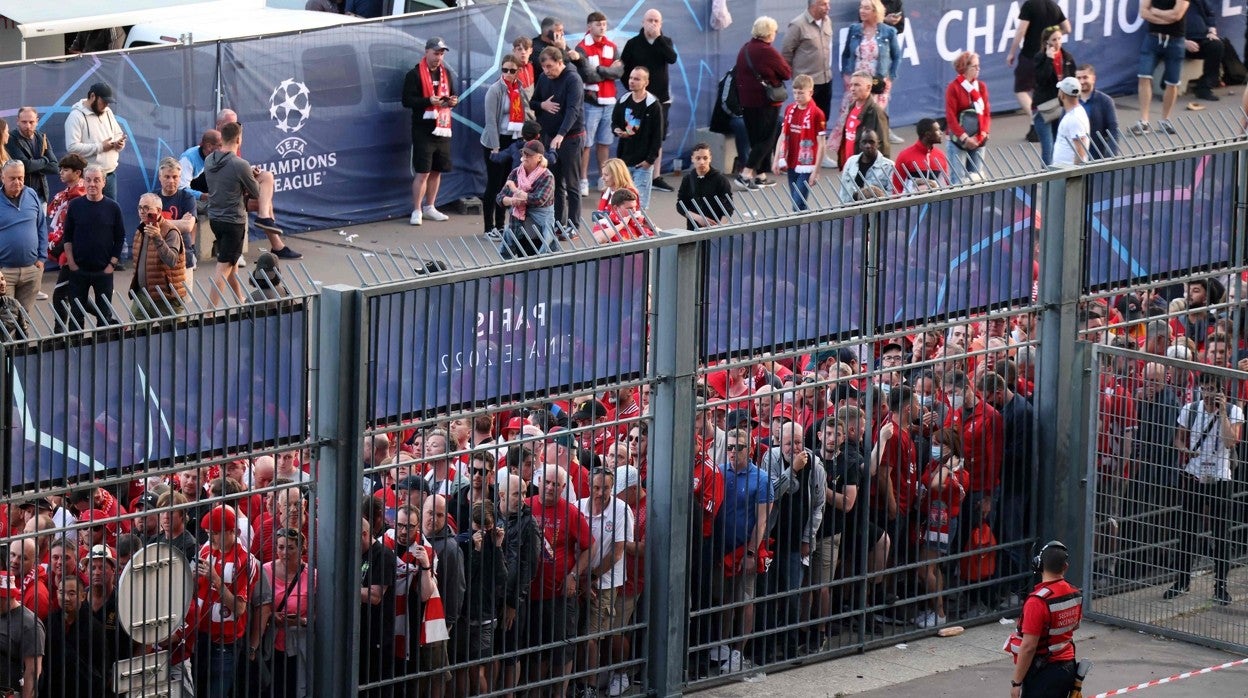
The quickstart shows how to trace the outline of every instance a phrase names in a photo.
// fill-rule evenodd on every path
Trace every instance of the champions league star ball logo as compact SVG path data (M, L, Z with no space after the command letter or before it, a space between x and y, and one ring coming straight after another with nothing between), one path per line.
M270 97L270 115L276 122L278 129L285 133L293 133L298 131L302 128L310 114L310 93L305 84L295 81L292 77L284 80L275 88Z

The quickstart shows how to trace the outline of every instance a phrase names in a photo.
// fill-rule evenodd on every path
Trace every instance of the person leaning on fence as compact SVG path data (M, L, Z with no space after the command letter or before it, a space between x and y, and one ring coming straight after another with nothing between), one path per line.
M498 204L508 208L508 222L498 251L505 259L528 256L554 251L557 247L554 235L554 194L555 180L547 166L546 149L541 142L535 139L525 143L522 149L522 163L510 175L497 196Z
M879 153L882 143L878 134L874 130L868 129L860 132L856 145L858 152L845 161L840 178L840 198L843 203L890 196L894 189L893 183L897 175L895 163Z
M181 232L175 222L161 215L161 200L157 194L147 193L139 198L140 223L134 239L135 268L130 290L133 299L131 309L133 316L153 318L184 312L184 298L190 294L185 282L186 252Z
M950 166L945 151L938 146L945 141L945 133L937 120L929 118L919 119L916 125L917 141L899 153L895 161L896 173L894 180L895 189L898 193L924 191L943 186L949 182Z
M1058 126L1051 164L1055 166L1083 164L1089 160L1090 124L1086 112L1080 102L1080 83L1074 78L1068 77L1061 80L1058 84L1059 99L1063 109L1063 114Z
M1076 652L1073 636L1082 619L1082 596L1080 591L1065 580L1069 554L1065 545L1058 541L1050 541L1033 560L1033 570L1041 574L1041 581L1026 599L1015 630L1006 644L1005 650L1014 656L1015 663L1011 683L1011 698L1066 698L1074 685L1076 676Z
M629 189L622 189L615 192L612 196L607 215L596 222L591 231L594 238L599 244L627 241L654 236L654 232L639 206L637 195Z
M676 210L685 217L687 230L693 230L727 223L734 212L732 185L727 176L713 167L711 147L706 143L700 142L693 146L691 154L692 169L683 178L677 193Z
M27 328L26 317L26 311L16 299L11 296L7 295L7 277L0 270L0 325L8 338L19 338L24 336Z
M1231 551L1230 528L1235 522L1233 515L1234 451L1243 436L1244 413L1238 404L1228 399L1226 380L1210 372L1199 375L1199 398L1183 406L1180 412L1174 445L1184 463L1181 476L1183 513L1180 527L1181 541L1176 562L1176 579L1163 598L1170 599L1190 592L1193 558L1199 549L1201 540L1207 541L1214 566L1213 600L1221 606L1233 602L1227 588Z

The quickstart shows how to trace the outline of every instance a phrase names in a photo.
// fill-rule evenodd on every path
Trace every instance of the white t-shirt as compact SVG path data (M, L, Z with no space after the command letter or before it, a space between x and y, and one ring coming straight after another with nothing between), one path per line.
M1221 437L1220 418L1216 413L1206 412L1204 400L1197 400L1182 407L1177 422L1188 430L1188 448L1195 450L1199 447L1197 454L1192 457L1185 467L1185 471L1198 478L1214 478L1220 480L1232 480L1230 450L1225 446ZM1244 423L1244 413L1238 405L1228 401L1227 413L1232 426Z
M590 569L596 568L606 556L610 554L616 543L634 542L634 517L630 507L620 500L612 497L608 506L600 515L592 515L591 498L580 499L577 503L577 507L588 520L594 540L591 554ZM600 578L597 585L599 589L609 589L623 586L625 579L625 571L624 556L621 556L609 572Z
M1053 165L1074 165L1078 164L1076 157L1077 153L1072 143L1075 139L1081 140L1086 154L1090 138L1090 123L1085 110L1082 105L1076 105L1073 109L1065 113L1059 123L1053 154Z

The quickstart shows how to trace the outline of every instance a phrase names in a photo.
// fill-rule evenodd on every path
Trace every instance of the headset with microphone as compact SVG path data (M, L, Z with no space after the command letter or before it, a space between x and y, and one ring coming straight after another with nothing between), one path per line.
M1043 569L1043 565L1042 561L1046 551L1051 548L1060 550L1068 555L1069 551L1066 545L1060 541L1055 539L1050 541L1043 546L1038 553L1032 559L1032 570L1036 573L1041 573Z

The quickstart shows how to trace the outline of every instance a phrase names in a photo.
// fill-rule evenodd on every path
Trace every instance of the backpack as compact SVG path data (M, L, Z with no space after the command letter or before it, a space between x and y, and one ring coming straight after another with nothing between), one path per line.
M977 582L991 579L996 572L997 560L997 551L988 551L970 555L961 559L959 563L960 578L964 582ZM996 546L997 541L989 525L985 521L972 530L966 552L972 552Z
M725 72L725 73L718 83L717 88L717 100L720 107L731 116L740 116L742 111L738 96L735 75L735 67Z

